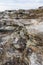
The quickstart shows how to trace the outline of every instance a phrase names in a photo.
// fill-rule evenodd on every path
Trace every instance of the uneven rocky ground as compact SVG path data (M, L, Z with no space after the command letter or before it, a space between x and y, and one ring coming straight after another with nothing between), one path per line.
M29 19L14 19L10 18L7 16L4 17L6 18L1 18L0 21L0 65L43 65L43 18Z

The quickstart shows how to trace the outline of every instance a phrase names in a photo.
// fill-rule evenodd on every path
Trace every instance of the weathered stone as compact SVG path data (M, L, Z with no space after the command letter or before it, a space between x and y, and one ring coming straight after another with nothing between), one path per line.
M36 10L12 10L14 11L10 10L4 11L0 13L0 65L43 65L43 9L38 9Z

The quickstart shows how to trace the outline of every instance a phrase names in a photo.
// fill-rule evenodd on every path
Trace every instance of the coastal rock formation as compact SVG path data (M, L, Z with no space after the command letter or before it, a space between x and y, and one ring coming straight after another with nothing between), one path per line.
M14 10L8 10L7 12L7 10L3 12L0 12L0 65L43 65L43 9L41 8L39 8L35 10L16 10L18 11Z

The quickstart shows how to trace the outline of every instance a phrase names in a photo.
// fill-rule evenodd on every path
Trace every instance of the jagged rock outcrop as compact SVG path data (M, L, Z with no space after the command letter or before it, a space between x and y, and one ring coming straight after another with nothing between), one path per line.
M24 10L20 9L22 10L7 10L3 12L0 13L1 16L0 17L1 20L2 18L5 19L10 19L8 18L13 19L30 19L34 18L32 19L41 18L42 17L43 19L43 6L41 7L40 7L37 9Z
M6 11L0 13L1 17L0 15L0 65L43 65L43 9L39 9L35 10L16 10L18 11L14 10L10 10Z

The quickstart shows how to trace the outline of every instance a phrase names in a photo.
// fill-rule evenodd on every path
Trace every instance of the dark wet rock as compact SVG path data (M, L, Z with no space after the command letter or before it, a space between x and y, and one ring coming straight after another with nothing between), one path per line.
M24 39L20 38L17 42L17 45L18 43L20 47L17 49L21 51L25 49L26 47L26 39Z
M24 62L19 59L21 58L15 58L11 60L10 60L4 64L2 65L29 65Z
M31 55L33 52L34 51L30 48L27 48L27 52L26 50L27 55Z

